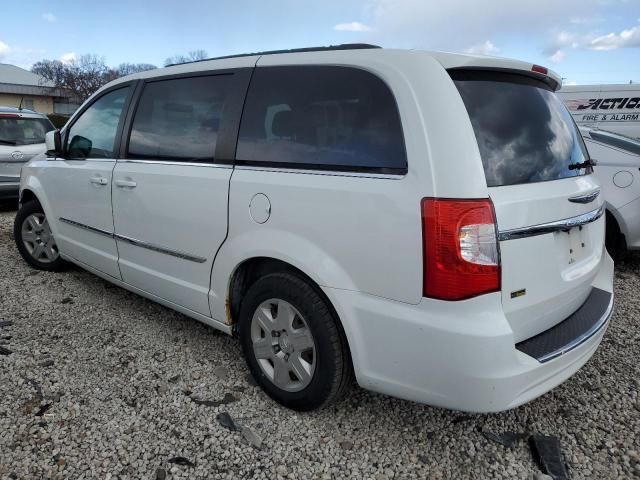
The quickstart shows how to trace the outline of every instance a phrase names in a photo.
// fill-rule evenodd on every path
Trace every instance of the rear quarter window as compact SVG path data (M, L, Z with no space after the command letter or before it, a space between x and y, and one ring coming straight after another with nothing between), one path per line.
M473 127L482 159L488 187L532 183L556 180L586 174L588 170L571 168L571 165L583 163L588 159L586 148L571 116L562 102L545 83L521 75L497 72L458 70L450 73L463 100Z
M374 74L356 68L329 66L286 66L282 67L258 67L253 74L241 122L236 158L236 162L298 168L350 171L378 171L392 173L406 173L407 165L403 135L398 110L392 93L386 84Z

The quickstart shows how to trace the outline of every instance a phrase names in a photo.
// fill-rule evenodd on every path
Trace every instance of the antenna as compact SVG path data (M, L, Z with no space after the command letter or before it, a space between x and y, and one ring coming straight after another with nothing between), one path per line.
M24 98L25 97L21 97L21 100L18 108L20 112L22 110L22 106Z

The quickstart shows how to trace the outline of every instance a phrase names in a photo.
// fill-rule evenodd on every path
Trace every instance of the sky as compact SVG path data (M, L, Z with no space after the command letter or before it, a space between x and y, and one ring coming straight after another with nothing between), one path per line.
M426 49L476 53L520 59L552 68L564 78L565 84L640 83L640 0L326 0L313 2L304 0L182 0L128 1L116 0L89 2L77 0L0 0L0 62L14 64L26 68L43 58L68 61L87 53L100 55L110 67L124 62L162 65L167 57L199 49L205 50L209 57L266 50L349 43L372 43L390 48Z

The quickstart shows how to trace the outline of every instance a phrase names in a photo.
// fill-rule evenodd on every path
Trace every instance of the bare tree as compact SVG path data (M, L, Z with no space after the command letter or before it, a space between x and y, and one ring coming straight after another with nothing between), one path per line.
M70 97L79 102L83 102L97 90L107 83L119 77L137 72L157 68L153 65L147 64L133 64L123 63L114 69L109 68L105 63L103 58L96 55L89 54L81 56L77 59L70 62L62 62L58 60L43 60L32 65L32 71L37 74L57 88L67 93Z
M62 62L58 60L43 60L37 63L32 66L32 71L40 76L45 80L53 84L54 87L61 89L77 100L83 101L98 89L109 81L114 78L113 73L106 65L103 58L93 55L83 55L77 59L70 62Z
M121 63L118 67L114 69L117 73L118 77L136 73L144 71L156 69L157 68L155 65L143 63L134 64L132 63Z
M179 54L169 57L165 60L164 65L166 66L174 64L186 63L201 60L207 59L209 54L204 50L201 49L197 50L191 51L186 55Z

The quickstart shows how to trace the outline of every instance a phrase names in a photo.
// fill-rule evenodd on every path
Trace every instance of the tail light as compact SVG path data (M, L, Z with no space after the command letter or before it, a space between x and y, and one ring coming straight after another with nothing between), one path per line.
M500 290L500 262L496 232L496 221L493 206L489 199L467 200L454 199L426 198L422 201L423 255L423 296L446 300L460 300Z

